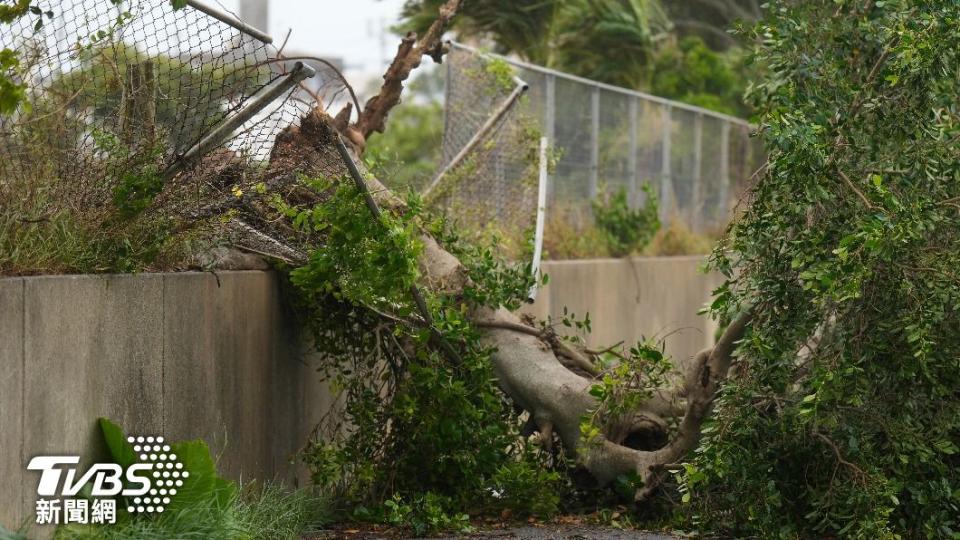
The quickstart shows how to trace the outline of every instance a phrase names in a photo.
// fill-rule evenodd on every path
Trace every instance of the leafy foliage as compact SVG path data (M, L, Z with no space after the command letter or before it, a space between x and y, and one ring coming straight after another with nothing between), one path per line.
M960 230L958 212L960 165L957 154L960 47L960 8L956 3L927 1L817 2L773 2L771 19L756 27L757 59L771 74L751 91L759 110L770 161L753 193L754 202L713 257L713 266L729 276L712 307L728 316L750 303L756 314L751 333L741 346L742 366L721 397L714 422L682 480L697 524L738 536L891 538L896 537L957 538L960 534L960 395L960 337L956 322L960 316Z
M610 253L613 257L623 257L639 251L649 243L660 228L660 223L658 215L659 207L657 197L648 183L643 183L642 190L645 196L643 206L636 209L631 208L628 202L626 189L622 186L612 195L602 196L592 202L595 220L598 227L602 231Z
M666 38L671 27L658 2L650 0L585 0L567 3L556 23L556 37L558 41L555 64L562 69L584 77L624 87L638 89L646 87L652 75L650 69L657 50L656 43Z
M682 39L675 45L664 47L656 57L653 68L656 76L652 78L651 91L655 94L732 115L749 115L749 110L741 97L746 89L747 67L738 49L734 49L725 54L715 52L708 48L702 39L696 36L691 36Z
M22 83L15 83L12 79L11 75L20 65L16 52L10 49L2 49L0 52L0 115L6 116L12 114L20 104L26 101L26 84Z
M638 407L653 396L654 390L667 387L667 376L672 368L672 363L664 356L662 347L651 341L641 341L624 352L619 352L615 346L602 355L603 369L602 375L589 391L597 400L597 406L582 420L580 425L582 444L589 445L599 441L600 434L614 432L618 424L631 420L630 415L634 414ZM634 488L627 491L632 494Z
M185 471L189 474L189 478L167 507L167 511L175 512L180 509L197 507L211 500L221 505L225 504L236 495L236 487L234 483L219 476L207 445L203 440L170 443L171 452L177 456ZM126 468L136 462L136 452L120 427L105 418L100 418L99 423L105 442L114 462ZM126 508L126 504L119 504L120 508Z
M344 407L326 422L303 454L315 482L325 490L333 490L354 506L356 518L406 524L419 532L460 526L463 508L481 509L492 504L486 495L496 485L511 493L550 481L536 470L543 466L532 455L518 447L518 427L511 410L495 384L489 358L491 350L480 342L480 333L468 323L467 314L478 305L519 305L533 282L528 269L514 269L495 260L491 250L463 244L442 220L421 222L418 200L411 199L402 213L384 213L379 223L371 216L353 182L304 179L306 183L330 194L320 205L282 208L296 226L326 232L325 241L310 253L309 263L290 272L290 278L305 306L317 349L327 357L322 369L342 393ZM458 297L438 293L427 296L430 327L411 300L410 287L418 275L417 259L422 248L415 231L418 225L441 233L441 241L467 265L474 285ZM504 469L530 472L510 485L503 485ZM440 353L439 340L447 343L454 354ZM536 512L553 511L552 505L538 505Z

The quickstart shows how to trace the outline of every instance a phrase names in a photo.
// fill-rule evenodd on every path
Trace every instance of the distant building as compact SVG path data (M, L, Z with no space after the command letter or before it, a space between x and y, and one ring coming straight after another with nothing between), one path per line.
M269 32L269 5L268 0L240 0L240 4L239 15L242 20L253 27L265 32Z
M330 69L329 65L314 58L319 57L330 64L338 71L342 72L345 67L344 58L326 56L313 51L297 50L286 48L282 54L292 60L285 62L272 64L271 69L278 73L289 71L298 60L314 68L317 72L316 76L301 83L311 92L314 93L324 101L341 101L345 98L341 94L342 85L338 76ZM240 0L238 16L246 23L258 29L269 33L269 0ZM280 46L279 42L273 45Z

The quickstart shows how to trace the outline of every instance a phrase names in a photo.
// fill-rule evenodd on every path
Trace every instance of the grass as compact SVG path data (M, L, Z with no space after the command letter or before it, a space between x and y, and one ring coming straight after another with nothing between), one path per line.
M175 512L132 518L125 514L119 515L117 524L59 527L54 536L54 540L169 540L298 540L304 536L318 531L333 522L334 513L329 500L305 490L291 490L276 484L247 484L233 499L222 505L217 504L214 500ZM14 532L0 528L0 540L30 540L29 531Z
M131 272L170 269L187 258L189 244L185 236L172 234L172 224L161 215L151 214L123 217L109 201L97 200L97 189L82 181L71 183L59 178L39 162L27 170L21 170L0 179L0 275Z

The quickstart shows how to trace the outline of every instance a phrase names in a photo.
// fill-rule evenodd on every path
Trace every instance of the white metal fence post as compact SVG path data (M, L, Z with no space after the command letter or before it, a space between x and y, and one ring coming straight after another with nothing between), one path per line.
M699 113L695 116L694 125L694 159L692 175L691 196L691 210L692 214L688 220L694 232L699 232L702 224L703 198L703 177L702 172L703 136L703 115Z
M541 271L540 271L546 214L546 199L549 181L547 164L548 140L545 136L540 139L539 156L539 173L537 207L534 241L534 251L532 263L532 272L536 281L527 295L530 300L535 300L541 278Z
M555 145L555 105L556 101L555 96L555 75L548 72L545 76L545 120L544 118L545 134L548 145ZM554 201L554 191L553 182L547 182L547 196L550 201ZM549 170L546 176L550 177Z
M631 205L635 206L639 205L639 183L637 165L638 139L637 133L638 127L638 100L636 96L630 96L628 104L629 126L629 150L627 166L627 170L629 186L629 200Z
M669 218L672 200L671 169L672 114L672 107L669 105L664 105L662 109L662 138L661 159L660 202L660 216L661 222L666 223Z
M729 197L729 184L730 180L729 169L730 134L731 126L729 122L723 121L721 131L720 177L718 189L718 200L720 205L723 205L724 215L726 215L726 211L732 207Z
M598 192L599 160L599 142L600 120L599 116L600 110L600 91L599 87L593 86L591 93L591 137L590 142L591 146L590 161L590 166L589 197L592 201L597 196Z

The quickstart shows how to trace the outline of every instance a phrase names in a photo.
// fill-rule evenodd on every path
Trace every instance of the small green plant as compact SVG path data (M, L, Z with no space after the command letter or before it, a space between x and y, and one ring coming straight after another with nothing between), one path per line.
M603 372L598 381L591 387L590 394L597 399L597 405L588 416L584 417L580 425L582 442L586 446L599 442L601 435L608 434L619 424L626 420L625 415L630 414L641 404L652 397L655 389L666 387L668 382L667 378L673 366L669 359L663 355L663 346L650 341L641 341L627 350L619 350L612 348L600 355Z
M453 531L463 533L468 533L473 531L468 514L449 510L453 506L451 501L442 496L429 492L407 500L395 495L372 510L365 507L358 507L352 516L359 521L383 523L410 530L417 536L433 534L442 531Z
M486 60L484 69L487 75L492 77L500 91L504 92L508 92L517 86L515 79L515 71L513 67L504 60L499 58L490 58Z
M632 209L629 204L626 189L622 186L611 195L604 193L592 202L595 222L603 234L611 256L622 257L638 252L650 242L660 227L657 197L648 183L644 183L642 190L645 195L643 207Z
M100 525L72 525L59 527L53 537L57 540L115 540L134 539L141 540L182 539L257 540L267 538L282 540L298 540L305 533L313 532L332 521L333 513L328 501L304 491L294 491L276 484L248 484L241 487L219 476L207 445L201 440L171 443L172 450L189 474L189 479L161 514L130 514L125 511L127 505L118 502L117 523ZM113 461L122 466L128 466L136 461L136 455L120 427L105 419L99 419L100 428Z
M494 509L507 510L515 517L534 516L541 518L550 518L558 512L561 503L562 481L561 472L550 470L542 463L543 459L527 446L525 452L530 454L526 459L508 462L501 466L493 476L490 507Z

